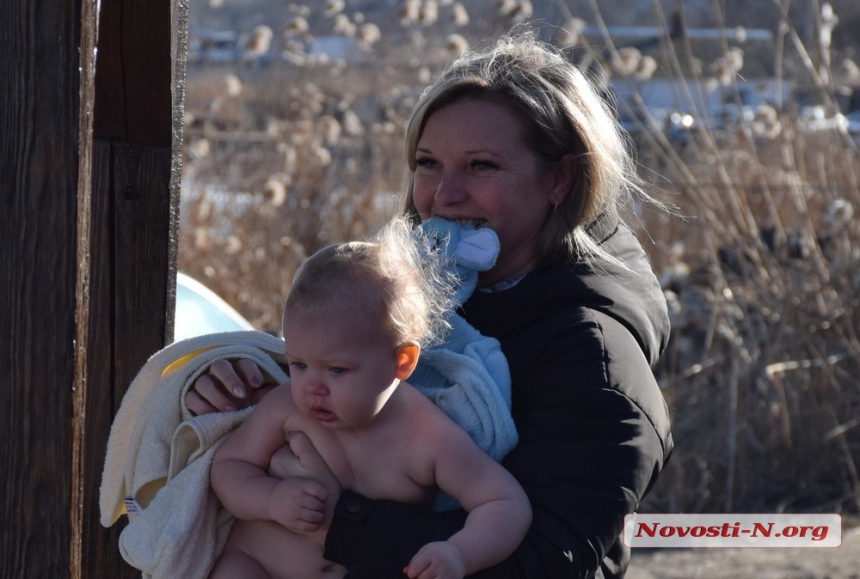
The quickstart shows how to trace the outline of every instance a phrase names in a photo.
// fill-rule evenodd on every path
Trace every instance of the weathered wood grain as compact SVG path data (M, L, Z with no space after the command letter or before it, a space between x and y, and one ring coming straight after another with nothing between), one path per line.
M3 530L0 540L0 577L62 577L68 573L69 558L71 471L71 426L75 292L76 193L78 164L78 47L80 36L80 9L77 2L65 2L62 9L52 2L0 2L0 36L4 42L0 55L0 183L0 348L3 372L0 411L0 514Z
M170 2L127 1L102 4L93 127L93 222L95 231L91 252L92 308L87 366L90 391L86 401L86 435L82 547L82 577L111 576L131 579L140 575L120 559L117 544L123 521L106 531L98 523L98 494L105 450L111 422L130 383L146 359L164 345L167 328L165 318L175 264L170 245L172 237L171 174L172 112L171 103Z
M171 110L171 2L164 0L122 0L101 3L97 62L93 71L96 0L21 1L0 3L0 128L0 359L4 372L0 390L0 519L4 530L0 539L0 577L139 577L139 573L121 561L117 548L118 526L104 530L98 523L98 493L109 427L124 392L146 358L163 345L170 326L166 321L175 267L175 197L176 168L172 166L172 119L182 117Z

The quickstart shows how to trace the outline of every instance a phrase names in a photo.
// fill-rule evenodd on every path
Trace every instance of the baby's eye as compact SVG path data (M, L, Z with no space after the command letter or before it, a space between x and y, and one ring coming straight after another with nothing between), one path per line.
M346 372L346 368L340 367L331 367L330 366L329 371L335 374L342 374Z
M302 370L306 369L306 364L299 362L291 362L290 361L289 366L291 369Z

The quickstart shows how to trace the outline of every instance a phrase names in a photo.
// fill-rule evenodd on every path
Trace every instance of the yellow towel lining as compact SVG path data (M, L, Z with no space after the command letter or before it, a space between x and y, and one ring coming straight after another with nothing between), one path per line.
M161 377L163 378L179 370L189 363L193 359L202 354L210 350L214 349L219 346L210 346L193 351L179 358L168 365L162 372Z

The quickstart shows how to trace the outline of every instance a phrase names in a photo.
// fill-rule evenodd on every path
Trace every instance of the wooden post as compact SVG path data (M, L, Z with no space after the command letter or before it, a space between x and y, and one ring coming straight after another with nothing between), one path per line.
M0 307L0 349L4 371L0 412L0 516L4 529L0 543L0 577L139 577L139 573L121 561L117 547L118 527L106 530L99 525L98 494L109 427L127 386L144 361L172 336L179 173L179 150L184 72L184 31L186 5L168 0L117 0L99 3L95 0L17 1L0 3L0 76L0 119ZM172 80L181 89L171 93Z
M76 196L78 165L79 75L80 1L50 3L26 1L0 3L0 37L4 46L0 53L0 156L0 350L3 372L0 411L0 500L3 531L0 546L0 577L64 577L69 571L71 476L71 412L73 405L76 255Z

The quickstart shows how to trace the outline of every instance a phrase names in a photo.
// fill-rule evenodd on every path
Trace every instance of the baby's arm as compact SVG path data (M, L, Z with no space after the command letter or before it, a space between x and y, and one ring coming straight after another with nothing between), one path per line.
M242 520L272 520L295 532L309 533L319 530L326 520L326 502L329 493L323 485L306 477L294 476L283 479L267 475L267 470L273 455L285 444L284 425L293 407L289 386L280 386L259 402L249 417L224 443L216 453L210 475L211 485L215 493L230 513Z
M421 548L404 571L411 579L460 578L503 561L519 546L531 523L532 513L530 504L524 490L509 472L477 447L465 431L451 424L432 435L436 454L435 473L437 485L460 502L464 509L469 512L464 528L450 537L447 541L431 543Z

